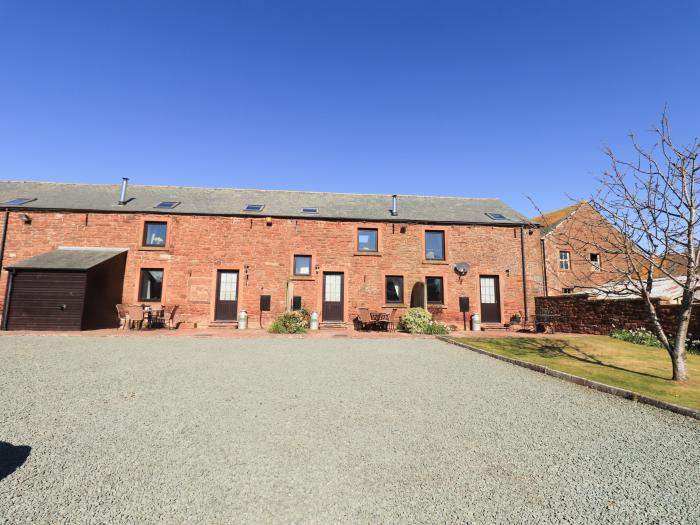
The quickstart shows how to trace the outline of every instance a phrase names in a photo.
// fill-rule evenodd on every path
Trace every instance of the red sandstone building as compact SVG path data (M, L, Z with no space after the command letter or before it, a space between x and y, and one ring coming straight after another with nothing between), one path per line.
M242 309L247 311L253 324L268 325L280 312L301 306L318 313L323 324L351 324L359 307L378 308L426 306L438 320L461 326L460 298L469 298L469 313L480 313L484 323L506 324L513 315L534 314L534 297L543 294L542 257L539 233L529 220L497 199L371 195L130 185L123 194L121 186L23 182L0 182L0 208L3 212L0 252L0 294L4 329L77 329L116 325L115 303L178 305L181 316L202 326L235 323ZM269 311L260 310L269 301Z

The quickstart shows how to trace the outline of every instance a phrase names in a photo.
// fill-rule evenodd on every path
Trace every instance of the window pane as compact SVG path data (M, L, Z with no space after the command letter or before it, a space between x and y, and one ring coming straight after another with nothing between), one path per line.
M426 280L427 302L435 304L443 304L443 279L440 277L427 277Z
M387 276L386 279L385 290L386 288L386 303L403 303L403 277L399 276Z
M444 232L440 231L426 231L425 236L425 248L426 252L425 255L426 259L444 260Z
M156 301L161 299L162 294L163 274L163 270L153 269L143 269L141 275L141 288L140 299L146 301Z
M325 276L325 287L324 300L327 302L341 302L341 275L330 274Z
M158 246L160 247L165 246L167 225L166 223L146 222L145 229L144 246Z
M480 288L481 302L485 304L495 304L496 302L495 279L491 277L482 277L480 280Z
M358 229L358 251L377 251L377 229Z
M568 251L561 251L560 254L560 269L568 270L570 267L570 261L569 257L570 255Z
M219 301L235 301L237 297L237 290L238 272L220 272L219 297Z
M295 262L295 267L294 271L295 275L310 275L311 260L311 256L295 256L294 260Z

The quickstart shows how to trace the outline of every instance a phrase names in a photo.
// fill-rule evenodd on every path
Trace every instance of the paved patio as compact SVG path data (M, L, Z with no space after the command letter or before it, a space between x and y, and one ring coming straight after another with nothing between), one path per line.
M316 522L626 522L700 522L700 492L696 489L700 462L700 425L694 420L585 389L516 367L428 338L394 337L296 337L279 338L153 337L110 337L0 336L0 442L0 455L0 522ZM32 448L22 465L9 465L8 457L23 446Z

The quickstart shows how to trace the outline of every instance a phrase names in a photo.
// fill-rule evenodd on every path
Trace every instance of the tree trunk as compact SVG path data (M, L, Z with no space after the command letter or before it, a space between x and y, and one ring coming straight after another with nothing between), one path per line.
M672 366L673 374L672 379L675 381L687 381L688 377L686 361L685 341L680 342L677 340L671 353ZM679 345L682 347L679 349Z

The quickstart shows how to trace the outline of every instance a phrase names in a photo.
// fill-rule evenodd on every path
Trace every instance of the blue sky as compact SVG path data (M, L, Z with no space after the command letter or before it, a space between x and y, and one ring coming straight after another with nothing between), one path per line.
M64 1L0 0L0 175L1 179L83 182L116 182L125 175L135 183L380 193L429 194L501 198L527 215L534 212L524 195L530 195L545 211L571 203L567 195L586 196L595 186L594 176L607 165L601 148L606 143L625 153L627 132L649 130L667 104L676 138L687 141L696 135L700 124L698 52L700 48L700 5L691 1L530 1L279 1Z

